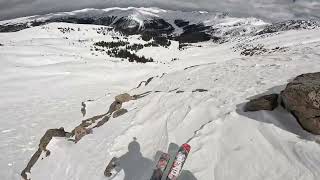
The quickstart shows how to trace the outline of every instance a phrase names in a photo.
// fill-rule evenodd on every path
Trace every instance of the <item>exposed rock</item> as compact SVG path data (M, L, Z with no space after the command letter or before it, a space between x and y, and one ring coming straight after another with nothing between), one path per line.
M50 151L46 149L47 146L53 137L66 137L69 133L64 131L64 128L62 127L58 129L48 129L44 135L40 140L39 148L38 149L31 158L26 167L21 173L22 178L26 180L28 180L27 172L28 173L30 173L31 169L37 161L39 158L42 152L46 152L46 156L48 156L50 155Z
M143 82L146 87L150 82L151 82L154 77L151 77L149 78L145 81L141 81L139 84L136 88L142 87L141 86Z
M191 66L184 68L184 70L191 69L191 68L201 66L199 65L195 65Z
M148 91L146 92L141 94L137 94L132 96L135 100L142 98L150 94L152 91Z
M212 36L211 38L214 43L222 43L226 41L228 40L226 40L221 37L216 36Z
M118 95L115 97L115 101L122 103L127 102L131 100L134 100L134 98L127 93L122 94Z
M65 132L63 127L62 127L58 129L48 129L44 135L40 140L40 142L39 147L41 151L45 151L46 152L46 156L50 155L50 151L46 149L46 147L49 143L51 141L52 137L66 137L67 132Z
M117 31L119 31L127 35L133 35L139 33L140 29L140 25L138 21L132 20L128 17L121 17L113 23L113 25Z
M25 180L29 180L27 173L30 173L31 172L31 168L32 168L39 158L42 152L39 148L33 155L28 163L26 167L21 173L21 177Z
M173 92L179 89L180 88L176 88L174 89L167 91L169 92Z
M113 114L113 118L116 118L128 112L128 110L126 109L122 109L124 108L120 109L114 112Z
M306 130L312 133L316 134L320 134L320 72L315 73L303 74L297 77L291 82L287 86L281 93L282 103L288 111L290 111L296 118L302 127Z
M146 83L145 81L145 86L146 86L152 81L153 77L149 77L151 78L147 79Z
M278 22L267 26L262 30L257 33L258 35L272 33L282 31L292 30L301 29L314 29L319 27L319 23L315 21L311 20L288 20L286 21Z
M83 137L88 134L92 133L92 129L99 127L106 123L109 119L112 112L114 118L118 117L128 112L126 109L121 109L122 102L126 102L135 99L143 98L151 93L150 91L144 93L136 95L131 96L127 93L119 95L115 98L116 100L111 104L108 112L104 114L95 116L91 118L82 121L82 123L75 128L71 133L64 131L64 128L55 129L51 129L47 130L43 137L40 140L39 148L33 155L28 163L26 167L21 173L21 177L25 180L30 180L27 174L31 172L31 169L40 157L43 151L46 153L46 157L50 155L50 151L46 149L47 146L53 137L68 137L75 136L75 140L67 139L72 141L77 142ZM96 125L91 128L87 128L94 123L101 118ZM84 109L86 106L84 102L83 101L82 106Z
M145 32L150 32L154 34L168 34L173 33L174 29L171 24L160 18L156 18L145 20L144 20L143 24L143 28L140 27L140 22L137 21L129 17L122 17L117 20L112 24L110 25L113 27L117 30L127 35L131 35L138 34Z
M281 47L277 47L270 49L271 48L266 48L261 44L257 44L259 45L253 46L249 45L249 47L242 47L243 50L241 51L240 55L249 56L258 55L267 54L271 54L277 52L283 52L287 51L287 48Z
M109 120L110 116L108 115L104 117L103 116L102 120L101 120L92 128L96 128L99 127L103 125Z
M203 89L196 89L191 92L207 92L209 90Z
M81 110L81 114L82 112L83 118L86 114L86 108L82 107Z
M86 114L86 105L83 101L82 104L81 112L83 116L83 118Z
M108 114L112 114L114 111L118 110L122 107L122 103L118 101L114 101L110 106L108 112Z
M256 99L251 100L245 105L244 110L245 112L250 111L268 110L271 111L275 109L278 105L278 94L270 94L272 95L267 95L260 97Z
M81 126L76 127L75 130L75 142L77 142L83 137L88 134L92 133L92 130L90 128L88 129L80 125Z
M266 47L265 49L263 45L259 44L258 45L250 48L244 48L244 49L240 54L240 55L249 56L258 55L263 54L267 52L267 51Z
M98 120L105 117L108 113L103 113L105 114L98 115L87 119L82 121L83 122L79 125L83 127L88 127L94 123ZM72 136L76 135L75 134L75 129L71 132Z
M162 78L168 73L164 73L159 77Z

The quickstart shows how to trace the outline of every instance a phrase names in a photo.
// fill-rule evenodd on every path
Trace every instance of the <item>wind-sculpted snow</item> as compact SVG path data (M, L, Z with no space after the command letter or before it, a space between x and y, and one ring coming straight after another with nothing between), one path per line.
M125 93L132 95L148 92L147 96L121 104L124 114L115 118L111 117L100 126L84 136L76 144L63 138L52 138L46 149L52 153L47 158L39 159L32 168L30 176L32 180L45 179L51 180L64 179L92 180L105 179L103 171L112 157L127 157L130 143L134 137L141 148L137 154L141 162L152 163L157 151L166 151L170 143L181 144L188 141L193 148L183 169L190 175L183 176L187 180L210 180L241 179L245 180L268 179L299 179L318 180L320 176L319 151L319 137L304 131L290 114L280 107L271 112L261 112L247 113L242 110L249 97L262 94L279 93L290 79L300 74L319 71L320 33L319 28L288 30L276 33L234 38L221 44L210 42L205 42L190 44L183 50L179 50L179 42L172 40L169 47L155 46L144 47L135 52L138 56L152 57L154 62L142 64L116 58L99 51L91 51L95 42L128 41L130 45L149 43L142 39L140 35L124 36L118 32L98 25L84 25L64 23L52 23L11 33L1 33L0 61L0 91L2 95L0 109L3 119L0 123L0 151L1 155L0 176L4 179L19 179L21 171L25 168L29 160L37 150L40 139L47 129L63 127L69 133L84 120L106 113L117 95ZM116 179L122 180L130 174L138 175L140 180L148 180L152 167L141 170L128 158ZM286 51L270 51L270 53L255 53L251 56L241 56L242 47L256 47L260 45L268 51L282 46ZM86 111L84 118L81 110L84 101Z

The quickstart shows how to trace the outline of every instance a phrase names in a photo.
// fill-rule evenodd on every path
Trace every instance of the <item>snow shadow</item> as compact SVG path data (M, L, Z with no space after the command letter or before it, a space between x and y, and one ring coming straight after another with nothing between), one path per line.
M150 173L148 173L152 171L153 164L152 160L149 159L143 156L141 152L140 145L136 140L135 138L133 141L129 143L128 148L128 152L121 156L118 161L120 169L124 171L125 175L124 180L139 180L146 179Z
M254 95L250 97L246 98L249 100L255 99L262 96L272 94L280 94L281 91L285 89L286 85L285 83L285 85L281 85L273 87L264 92L260 94Z
M272 124L284 130L297 135L300 138L306 140L314 141L314 136L303 129L293 115L290 113L280 105L280 101L278 107L272 111L265 111L265 110L253 112L244 112L244 107L247 102L243 102L245 103L238 104L236 108L236 112L240 115L244 116L259 122ZM273 94L273 93L280 94L280 93L285 87L285 85L281 85L283 86L278 86L271 88L265 92L251 97L247 98L249 100L260 97L264 95Z
M158 160L161 154L161 151L158 151L155 156L155 160L152 160L147 158L142 155L139 142L138 142L135 137L133 141L129 143L128 148L128 152L121 156L118 161L119 163L119 170L123 170L125 175L124 180L150 180L153 170L156 164L156 160ZM184 169L178 179L179 180L197 180L193 174L189 171ZM168 152L171 157L175 157L175 155L180 147L176 144L172 143L169 145ZM169 161L169 165L173 163L173 158Z

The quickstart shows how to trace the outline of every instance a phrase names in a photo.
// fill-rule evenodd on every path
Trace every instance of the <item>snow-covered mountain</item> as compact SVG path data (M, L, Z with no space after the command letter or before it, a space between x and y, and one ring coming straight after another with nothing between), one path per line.
M138 8L131 7L127 8L90 9L86 9L70 12L57 13L20 18L13 20L4 21L0 22L0 32L12 32L53 22L63 22L81 24L90 24L110 26L123 33L128 35L139 34L148 34L155 35L164 34L169 36L173 39L185 42L193 42L206 41L212 38L224 38L232 36L240 36L258 33L260 34L300 28L309 29L314 28L319 26L318 22L303 20L287 21L273 24L269 24L261 20L254 18L239 18L231 17L224 13L214 13L202 11L195 11L189 12L166 10L155 8Z
M44 15L45 16L35 16L0 22L0 32L7 32L16 31L30 27L46 24L52 22L64 22L82 24L90 24L110 26L123 33L131 35L134 34L164 34L169 35L183 39L191 39L194 41L198 41L209 40L211 36L223 36L236 33L243 34L248 34L262 28L260 27L267 24L262 21L254 18L235 18L229 17L222 13L214 13L194 11L195 12L188 12L165 10L157 8L132 8L121 8L97 9L86 9L77 11Z
M268 23L255 18L235 18L221 13L172 11L155 8L110 8L105 10L87 9L77 11L27 17L0 22L0 79L0 90L2 97L0 104L1 119L0 124L0 154L0 178L5 179L18 179L25 175L32 179L69 180L106 179L102 173L113 156L122 157L121 170L114 180L148 180L154 164L154 158L157 151L174 151L177 145L188 142L192 148L180 178L184 180L212 180L241 179L245 180L268 179L279 180L285 179L318 180L320 176L320 137L304 131L292 115L280 107L271 112L265 111L246 113L242 109L248 98L262 94L280 92L289 80L300 74L319 71L320 47L320 29L316 21L298 20L275 23ZM124 93L130 94L133 98L123 103L124 114L118 117L108 115L116 96ZM64 127L70 137L58 137L44 136L47 129ZM77 143L73 143L75 131L85 127L89 131ZM136 63L136 59L148 60L145 63ZM132 153L132 144L136 144L136 151ZM46 157L44 150L50 150L50 155ZM146 34L152 37L145 40Z

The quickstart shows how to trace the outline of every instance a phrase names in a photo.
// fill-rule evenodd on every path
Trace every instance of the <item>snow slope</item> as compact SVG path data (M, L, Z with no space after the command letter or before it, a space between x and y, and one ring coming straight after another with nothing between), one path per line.
M70 131L84 119L106 112L116 95L126 92L133 95L151 91L146 97L123 104L124 108L128 109L128 113L112 119L101 127L94 129L92 134L85 136L76 144L63 138L53 138L48 147L51 152L50 156L38 161L31 171L32 180L44 179L53 180L61 179L70 180L105 179L103 172L106 165L112 157L126 155L123 161L122 170L115 179L128 179L143 180L149 178L155 154L159 150L166 151L171 143L181 144L189 141L192 149L184 168L182 180L212 180L241 179L245 180L268 179L278 180L283 179L316 180L320 178L319 137L305 132L290 114L279 108L272 112L244 113L241 109L247 98L264 93L279 92L290 79L302 73L320 71L320 30L295 30L263 36L242 37L223 44L204 42L193 45L182 51L178 50L178 44L174 41L169 48L151 47L140 50L138 54L155 57L156 62L143 64L132 63L109 57L102 53L90 51L92 44L100 40L111 41L113 36L120 36L115 32L110 32L105 36L97 33L98 26L61 23L54 23L43 26L35 27L17 32L0 34L0 59L0 90L2 97L0 109L3 118L0 122L0 151L1 155L0 174L1 179L18 179L22 170L37 147L41 137L47 129L63 127ZM251 56L240 56L241 47L254 46L261 44L268 49L282 47L286 50ZM141 147L135 152L128 152L128 148L134 137ZM87 114L83 118L80 111L82 101L87 101ZM65 34L58 30L62 27L71 27L76 30ZM148 85L135 88L141 81L154 77ZM129 36L130 43L142 42L138 36ZM177 57L176 61L170 60Z

